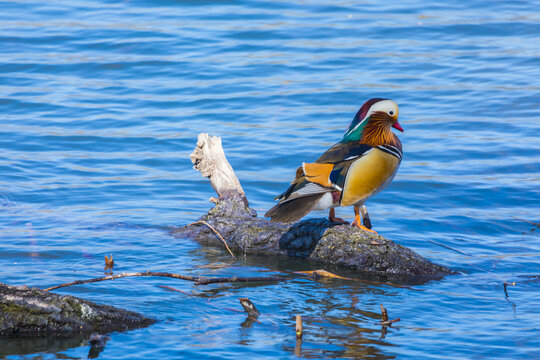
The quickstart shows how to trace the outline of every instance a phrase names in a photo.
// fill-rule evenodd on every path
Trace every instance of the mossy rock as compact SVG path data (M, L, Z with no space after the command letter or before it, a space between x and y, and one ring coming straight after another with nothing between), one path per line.
M32 288L25 286L11 286L0 282L0 337L50 336L69 337L79 334L104 333L115 331L123 331L147 326L153 324L154 320L132 312L106 305L102 305L71 296L62 296L36 288Z

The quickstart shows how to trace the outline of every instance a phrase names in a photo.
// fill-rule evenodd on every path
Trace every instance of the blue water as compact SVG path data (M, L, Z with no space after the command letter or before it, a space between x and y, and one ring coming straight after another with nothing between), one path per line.
M540 231L534 223L540 223L540 3L512 1L400 1L396 2L302 1L40 1L0 1L0 281L41 287L103 275L104 255L114 254L115 272L152 270L209 276L284 274L291 271L322 268L306 261L250 257L232 262L225 251L170 237L165 227L184 225L207 213L214 190L192 167L189 156L201 131L222 137L227 156L238 175L252 206L261 214L272 205L272 198L286 187L301 161L312 161L340 138L360 105L371 97L389 97L399 103L404 159L394 183L367 203L375 231L463 274L420 285L400 286L364 281L315 281L299 276L281 284L194 286L190 283L160 278L133 278L69 287L55 291L136 311L159 320L153 327L112 335L100 359L217 358L371 358L375 359L540 358ZM86 358L90 346L35 349L25 359ZM261 322L242 328L244 317L237 298L249 297L262 313ZM387 307L390 317L402 320L381 334L379 303ZM304 341L295 350L294 316L304 316ZM352 219L352 208L343 208L336 215ZM192 295L168 291L158 285L172 286ZM504 296L503 281L516 282Z

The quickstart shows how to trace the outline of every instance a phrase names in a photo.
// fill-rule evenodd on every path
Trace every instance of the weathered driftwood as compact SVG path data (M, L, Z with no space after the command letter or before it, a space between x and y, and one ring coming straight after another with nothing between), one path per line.
M201 176L209 178L212 186L221 199L229 198L240 199L247 205L247 199L238 179L226 158L224 151L222 147L221 138L215 137L209 137L208 134L200 134L198 138L197 146L190 157L195 169L201 172Z
M412 251L385 238L347 225L335 225L324 219L308 219L295 224L273 223L266 219L258 218L255 211L248 207L246 198L238 180L224 155L220 139L200 133L195 151L191 155L194 168L210 179L219 196L215 207L200 219L212 225L219 232L236 255L243 254L284 255L305 258L335 265L340 265L360 271L378 275L390 276L398 275L402 282L404 277L438 277L452 273L450 269L433 263ZM199 222L188 226L177 228L172 231L173 236L192 238L205 245L224 246L211 229Z
M92 302L71 296L62 296L36 288L30 288L26 286L13 286L0 283L0 338L12 337L41 336L71 337L84 334L101 333L116 331L122 331L144 327L153 324L154 320L135 313L110 306L97 304Z

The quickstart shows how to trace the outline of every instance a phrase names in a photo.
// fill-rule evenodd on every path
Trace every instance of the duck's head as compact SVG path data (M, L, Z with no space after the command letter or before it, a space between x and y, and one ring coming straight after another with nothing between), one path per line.
M356 114L353 120L347 130L342 141L344 142L366 140L366 137L371 137L380 135L380 139L371 141L385 143L384 137L393 135L390 128L392 127L402 132L404 131L398 121L399 107L393 100L380 98L374 98L365 102Z

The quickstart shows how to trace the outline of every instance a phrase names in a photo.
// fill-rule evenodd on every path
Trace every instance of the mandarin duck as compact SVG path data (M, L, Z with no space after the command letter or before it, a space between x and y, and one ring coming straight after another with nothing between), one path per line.
M329 218L330 222L348 223L344 220L335 217L334 207L354 205L355 218L351 225L373 232L368 212L364 204L366 200L386 187L393 179L399 167L402 157L402 146L398 137L392 132L391 127L404 132L398 121L398 105L390 99L373 98L364 103L355 116L341 141L331 147L313 163L305 163L297 169L295 178L287 190L274 199L280 201L264 215L274 222L295 222L312 211L329 209ZM359 217L362 211L363 226Z

